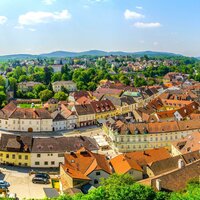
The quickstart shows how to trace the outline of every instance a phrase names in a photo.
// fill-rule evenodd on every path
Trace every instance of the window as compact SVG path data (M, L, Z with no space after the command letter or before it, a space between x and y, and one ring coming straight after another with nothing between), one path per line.
M64 154L60 153L59 155L58 153L58 157L64 157Z
M55 161L51 161L51 165L55 165Z
M35 165L40 165L40 162L35 162Z
M97 177L98 176L102 174L100 172L96 172Z
M25 155L25 160L28 160L28 155Z
M26 163L24 163L24 166L28 166L28 164Z
M94 184L98 184L99 183L97 179L95 179L94 182Z
M46 161L45 160L44 165L48 165L48 161Z
M41 154L37 154L37 157L41 157Z
M6 154L6 158L9 158L9 154Z
M19 154L18 159L22 159L22 156L20 155Z
M12 159L15 159L15 154L13 154L12 157Z

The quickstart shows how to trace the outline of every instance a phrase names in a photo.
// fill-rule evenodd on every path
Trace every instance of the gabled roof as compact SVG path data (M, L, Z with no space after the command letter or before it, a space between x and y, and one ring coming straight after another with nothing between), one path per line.
M91 138L83 136L78 137L78 136L74 137L58 137L40 138L35 138L33 139L33 143L32 152L35 153L41 153L60 152L66 152L76 151L80 148L84 146L88 149L92 151L94 150L98 150L98 148L97 144L95 140Z
M65 120L64 116L58 111L53 111L55 112L51 113L51 118L52 116L53 121L61 121Z
M9 151L9 149L18 149L18 151L23 152L27 151L30 152L32 148L32 136L17 135L3 134L1 135L0 146L0 150L5 151Z
M173 157L167 158L162 160L156 161L148 165L149 167L153 172L155 176L168 172L174 170L178 168L178 162L180 159L185 163L183 164L188 164L194 162L198 160L200 160L200 153L199 151L195 151L193 152L188 153L181 155L180 155Z
M75 105L75 109L78 115L84 115L95 114L95 113L93 109L91 104L83 104L81 105Z
M112 111L116 109L112 102L109 100L101 100L99 101L95 101L91 102L91 104L92 108L95 113L99 113Z
M112 159L111 160L110 162L116 172L122 174L127 172L131 169L136 169L134 170L142 171L142 167L152 163L153 162L171 157L167 149L163 148L159 148L157 149L153 149L142 151L132 152L119 155Z
M186 153L198 150L200 150L200 132L195 132L193 133L192 133L184 138L178 141L172 143L173 147L174 147L180 152L183 154Z
M136 160L125 154L121 154L110 160L110 163L114 170L117 174L124 174L128 172L128 171L133 169L139 171L143 171L141 167L136 161Z
M193 179L198 179L200 175L200 160L193 162L184 166L181 168L177 168L176 170L172 170L166 173L150 178L139 181L139 183L152 186L156 191L157 189L156 184L156 180L160 180L161 188L161 190L168 191L179 191L185 189L186 186L188 182L189 181Z
M9 118L13 118L28 119L52 119L50 114L46 109L40 108L17 108L11 113L13 114L10 114Z
M193 102L189 104L177 110L177 111L183 118L189 115L198 109L199 105L198 103L194 102Z
M5 106L5 107L0 110L0 117L3 118L7 118L16 110L17 106L15 102L13 101L10 102L10 103Z
M111 170L108 162L105 156L106 155L97 154L93 153L85 148L83 147L76 152L68 153L65 154L65 163L63 166L63 168L67 174L73 178L84 179L89 179L88 175L94 171L98 170L102 170L109 174L111 174Z

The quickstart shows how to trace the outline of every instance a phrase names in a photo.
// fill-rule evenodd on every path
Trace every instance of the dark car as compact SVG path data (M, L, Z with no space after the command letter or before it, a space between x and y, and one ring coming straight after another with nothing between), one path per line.
M35 177L39 177L43 178L50 179L50 176L46 173L39 173L35 174Z
M48 184L50 183L49 179L42 177L34 177L32 180L33 183Z

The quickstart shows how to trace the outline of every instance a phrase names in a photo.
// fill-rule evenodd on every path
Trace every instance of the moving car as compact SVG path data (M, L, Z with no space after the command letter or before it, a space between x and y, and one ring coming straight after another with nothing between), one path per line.
M48 184L50 183L50 182L48 178L42 177L34 177L32 180L33 183Z

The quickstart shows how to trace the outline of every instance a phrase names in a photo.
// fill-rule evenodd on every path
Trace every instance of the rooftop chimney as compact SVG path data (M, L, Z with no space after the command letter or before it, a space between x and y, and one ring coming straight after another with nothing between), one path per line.
M156 179L156 189L159 191L161 191L161 180L160 179Z
M178 162L178 168L180 169L184 167L185 165L183 159L179 159Z

